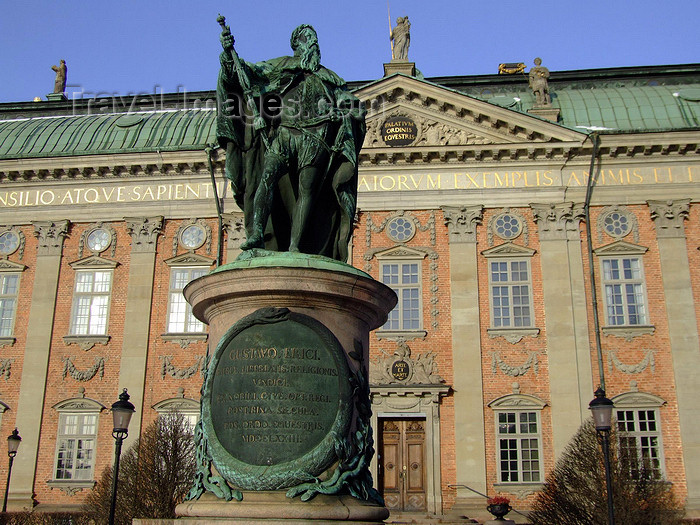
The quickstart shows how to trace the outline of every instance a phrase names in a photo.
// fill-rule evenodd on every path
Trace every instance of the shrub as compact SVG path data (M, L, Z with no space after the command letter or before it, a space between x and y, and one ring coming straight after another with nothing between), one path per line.
M160 417L143 432L138 442L130 448L121 456L115 516L115 525L130 525L133 518L175 518L175 506L184 499L194 479L195 469L195 446L192 431L187 422L180 413ZM111 498L111 488L113 467L108 467L103 472L101 478L86 500L84 510L94 516L98 523L107 523Z
M547 477L543 491L539 493L529 516L533 525L582 525L608 525L607 497L602 449L598 442L595 429L591 419L584 423L569 443L562 457L558 460L554 469ZM636 460L636 451L631 451L635 458L621 457L615 431L610 433L611 466L615 520L618 525L654 525L658 524L673 525L682 523L683 512L682 506L676 498L669 483L655 475Z

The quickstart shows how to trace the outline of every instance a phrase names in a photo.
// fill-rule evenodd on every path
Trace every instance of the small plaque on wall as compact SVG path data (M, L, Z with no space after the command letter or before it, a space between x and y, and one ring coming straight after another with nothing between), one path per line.
M405 381L409 376L410 369L409 365L406 361L400 360L393 363L391 369L392 377L398 381Z
M395 147L411 145L415 140L417 136L418 130L417 126L411 118L403 116L395 116L387 119L383 124L381 130L383 140L387 145Z

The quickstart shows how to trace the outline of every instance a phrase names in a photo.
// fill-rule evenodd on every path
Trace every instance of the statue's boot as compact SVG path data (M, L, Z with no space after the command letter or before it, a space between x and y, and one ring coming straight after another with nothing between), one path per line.
M247 239L240 247L241 250L246 251L255 248L260 248L264 249L265 247L264 239L262 235L255 234Z

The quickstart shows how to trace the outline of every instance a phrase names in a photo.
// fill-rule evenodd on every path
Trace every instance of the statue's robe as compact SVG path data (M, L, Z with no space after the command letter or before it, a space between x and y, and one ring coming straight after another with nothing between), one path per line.
M318 175L319 183L307 229L303 233L299 248L304 253L322 255L343 261L347 259L357 199L357 163L365 133L364 110L359 100L349 93L345 81L333 72L321 66L312 73L301 69L299 58L286 56L255 64L240 61L249 80L251 94L257 101L270 94L278 95L282 99L283 107L279 118L267 119L265 129L256 129L231 58L224 52L221 56L221 66L217 88L218 109L217 124L217 139L228 155L226 176L230 180L235 200L243 211L246 233L249 234L253 224L255 192L263 170L266 148L261 134L266 133L271 142L279 126L322 137L327 147L331 150L330 159ZM289 246L291 219L298 192L298 173L292 165L289 173L281 178L276 190L270 219L265 232L265 247L270 250L287 251ZM327 111L302 117L285 112L285 106L304 82L335 107L343 106L341 119L331 119Z

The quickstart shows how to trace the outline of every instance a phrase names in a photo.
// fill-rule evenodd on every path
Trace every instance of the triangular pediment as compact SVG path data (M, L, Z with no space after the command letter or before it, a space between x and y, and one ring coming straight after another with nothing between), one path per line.
M0 272L19 272L23 271L27 268L25 265L11 261L7 259L0 259Z
M427 253L422 251L411 248L407 246L398 246L375 253L374 256L379 259L384 258L418 259L422 259L426 257Z
M118 262L103 258L97 255L95 255L70 263L71 267L76 270L81 269L116 268L119 264Z
M531 257L537 252L533 249L515 244L511 242L508 242L483 251L480 253L485 257L489 258L504 257Z
M607 256L630 255L643 255L648 249L648 248L631 243L622 240L618 240L610 244L595 249L594 252L597 256Z
M216 263L214 259L193 253L187 253L163 261L169 266L210 266Z
M355 95L365 102L367 109L367 134L364 145L364 149L387 148L394 150L408 148L464 147L532 145L572 143L580 145L585 139L586 135L543 119L497 104L487 102L424 80L420 80L400 74L396 74L367 85L355 91ZM393 147L385 142L382 136L382 128L386 121L397 117L404 117L415 124L415 139L409 145Z

